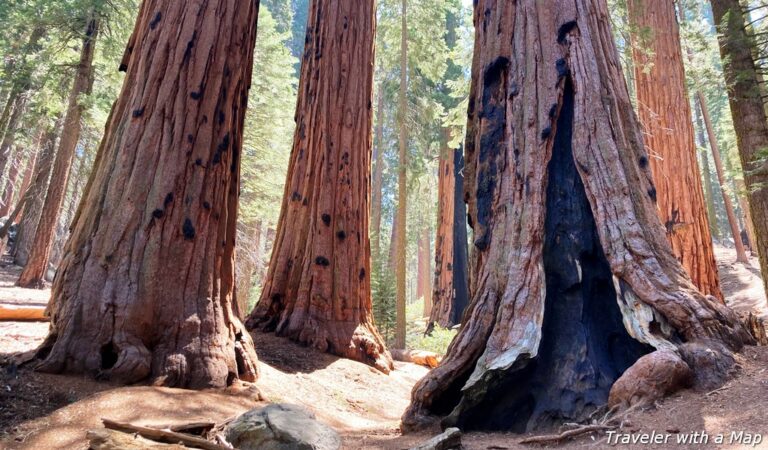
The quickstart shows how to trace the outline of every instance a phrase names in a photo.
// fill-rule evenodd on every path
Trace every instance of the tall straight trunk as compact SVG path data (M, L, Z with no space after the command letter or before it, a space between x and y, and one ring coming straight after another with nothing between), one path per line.
M243 126L251 77L259 5L257 0L212 0L205 2L143 1L133 35L138 37L124 60L126 75L122 91L112 109L84 194L72 224L71 233L52 288L49 335L39 351L42 371L96 374L120 382L136 382L147 378L159 385L197 388L226 386L238 378L254 382L258 371L253 341L233 311L235 245ZM89 21L89 37L95 30L95 21ZM87 38L85 48L94 44Z
M741 234L731 198L727 190L727 182L725 176L725 172L717 140L705 98L699 90L696 95L697 103L703 117L709 140L718 179L720 190L722 196L727 217L735 247L737 256L736 261L743 263L749 263L741 238Z
M463 148L452 149L447 146L450 139L450 131L445 129L443 139L444 145L440 155L438 181L438 208L437 231L435 242L435 268L432 298L433 307L428 325L428 329L437 324L446 328L458 324L468 302L468 276L466 214L466 207L463 197Z
M12 210L11 205L13 201L15 189L20 171L20 167L23 163L24 158L26 153L24 149L17 147L13 157L0 201L0 217L6 216Z
M475 42L466 147L466 194L478 255L471 303L443 361L414 386L411 403L402 420L405 430L431 422L429 415L448 415L443 426L521 431L552 425L552 421L584 420L607 399L613 382L642 355L655 349L673 349L685 342L717 340L735 349L752 340L734 313L723 304L699 292L673 253L656 210L654 186L637 118L633 112L613 39L606 0L523 0L513 1L479 0L475 2Z
M407 204L407 187L408 145L407 122L408 55L407 0L402 0L401 19L400 75L398 108L399 148L398 181L398 196L396 229L395 233L396 241L395 273L396 277L396 317L394 347L398 349L404 349L406 344L406 282Z
M390 271L394 274L397 269L397 243L398 241L397 237L398 229L398 216L396 210L392 219L392 224L390 232L390 243L388 255L388 267Z
M751 214L755 228L755 248L759 256L765 289L768 291L768 157L764 154L768 148L768 122L763 102L761 97L757 70L751 52L755 42L746 34L745 21L738 0L711 0L714 20L717 28L721 55L724 62L724 71L737 142L746 185Z
M654 177L658 209L674 253L701 292L723 300L707 216L707 211L696 154L695 136L686 85L679 31L674 2L667 0L629 0L628 5L629 21L634 29L647 30L648 38L632 45L639 118L644 127L645 144L650 155L649 161L645 160L641 164L649 164Z
M14 104L13 111L10 116L5 134L0 143L0 180L4 175L14 147L16 143L16 138L20 124L24 114L28 100L26 93L18 96Z
M431 265L431 252L430 231L428 227L424 227L420 232L419 240L417 284L417 297L423 301L423 317L430 317L432 306L432 297L431 282L432 278Z
M375 22L374 0L341 0L332 2L313 0L310 4L306 42L301 70L296 118L297 125L292 148L281 212L269 268L260 299L248 320L249 327L271 331L323 351L367 363L384 372L392 370L392 360L373 322L371 298L369 221L372 132L372 110Z
M56 142L62 120L57 120L55 125L45 131L42 140L40 148L40 154L34 168L32 181L22 200L25 206L19 225L13 250L14 262L18 265L23 266L27 263L41 213L53 165L55 154Z
M746 194L746 186L743 179L736 179L735 181L737 189L736 193L740 208L744 214L744 219L750 250L754 256L756 254L755 245L756 239L754 230L755 228Z
M27 160L25 166L21 184L18 190L18 198L15 203L20 203L30 186L34 176L34 172L41 150L42 139L43 133L41 132L38 137L34 150Z
M719 238L721 235L716 214L714 200L714 191L712 183L710 163L708 153L706 150L707 144L706 132L702 117L701 108L694 108L694 114L696 125L698 145L700 148L700 156L702 163L703 182L705 201L707 209L707 215L710 228L713 237ZM698 96L695 101L698 106Z
M84 108L80 101L80 95L90 92L93 81L93 61L99 30L99 18L89 18L82 45L80 59L73 83L64 120L62 133L58 149L55 157L50 181L28 260L16 284L21 287L30 288L42 288L50 257L60 213L66 193L71 168L81 129L81 120Z
M384 133L384 117L385 113L384 96L384 87L382 82L378 90L378 95L376 119L376 126L374 154L372 189L371 222L371 245L374 257L379 259L381 254L380 242L382 207L383 173Z

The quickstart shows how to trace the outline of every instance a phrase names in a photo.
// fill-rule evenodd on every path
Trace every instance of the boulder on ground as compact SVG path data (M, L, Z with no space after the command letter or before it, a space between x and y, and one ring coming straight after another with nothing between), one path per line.
M702 342L692 342L681 345L679 349L683 360L693 369L693 386L696 391L709 391L720 387L734 375L736 362L732 354L723 344L713 341L704 341Z
M265 407L256 408L243 414L230 423L225 430L227 441L240 450L338 450L341 446L341 439L337 432L328 426L316 420L315 416L312 412L301 406L288 404L272 404Z
M691 369L675 351L663 349L655 351L642 357L621 376L614 384L610 391L608 405L612 407L626 408L637 405L648 405L676 391L690 386L693 378L693 373Z

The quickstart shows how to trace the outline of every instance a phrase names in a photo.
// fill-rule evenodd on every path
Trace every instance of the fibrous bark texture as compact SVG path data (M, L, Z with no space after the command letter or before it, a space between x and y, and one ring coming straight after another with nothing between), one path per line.
M759 255L765 289L768 291L768 158L764 153L768 147L768 122L762 98L758 74L751 52L755 42L747 35L744 16L738 0L711 0L714 20L717 27L721 54L724 61L724 70L733 120L748 196L755 237L754 247Z
M653 174L659 213L674 253L701 292L723 300L717 270L698 163L690 103L688 99L679 30L674 2L667 0L630 0L627 5L630 25L643 32L636 33L646 38L633 43L634 72L639 118L643 126L644 141L649 157L640 163L650 165Z
M35 165L32 182L21 200L24 204L24 210L19 225L13 249L14 262L22 266L27 263L41 213L53 164L58 130L61 121L57 121L56 125L46 130L42 139L40 153Z
M40 288L44 286L44 278L47 271L60 211L65 197L70 170L79 138L81 128L80 124L84 108L80 101L80 96L85 93L90 93L93 81L93 63L96 42L99 32L99 20L95 17L89 19L85 33L79 63L68 102L68 107L65 115L61 139L53 164L51 178L48 188L28 260L17 282L18 286L29 288Z
M406 341L406 281L407 213L408 189L407 185L408 149L408 134L407 125L408 107L407 98L408 76L408 49L407 0L401 0L401 34L400 57L400 80L398 100L398 141L399 146L398 171L398 189L396 218L393 222L394 229L393 233L395 249L396 309L394 348L405 349Z
M251 77L259 1L230 0L198 2L143 1L124 67L127 73L122 91L112 110L94 166L72 226L72 232L52 288L51 331L40 350L42 370L56 372L86 372L128 383L150 378L156 384L196 388L225 386L237 378L252 381L257 377L256 358L252 340L233 312L235 243L243 124Z
M373 322L371 307L369 219L373 64L375 24L374 0L344 0L333 2L314 0L310 6L306 42L302 64L296 119L297 125L289 166L282 208L268 273L260 299L248 321L249 327L272 331L323 351L367 363L387 373L392 367L392 360Z
M476 47L473 63L465 168L470 225L474 227L477 264L470 305L442 363L416 384L402 424L406 429L430 422L429 415L450 414L442 424L467 428L528 430L564 420L579 420L607 401L610 386L625 369L653 347L675 349L681 342L712 338L736 349L751 339L730 309L697 291L671 250L656 210L651 172L641 162L646 156L637 119L632 110L609 25L610 21L605 0L522 0L518 1L478 0L475 4Z
M433 305L428 324L437 324L443 327L448 327L458 324L468 303L467 241L466 218L466 206L463 199L463 169L464 165L463 148L451 149L446 146L441 154L438 178L438 208L437 231L435 246L435 268L432 298Z

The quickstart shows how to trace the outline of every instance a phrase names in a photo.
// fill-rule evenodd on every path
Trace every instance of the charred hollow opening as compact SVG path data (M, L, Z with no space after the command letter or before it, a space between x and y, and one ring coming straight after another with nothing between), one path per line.
M619 376L640 357L653 349L629 337L622 321L610 268L599 241L595 222L582 180L576 168L571 148L574 116L574 93L571 81L567 79L555 134L552 158L549 164L543 261L546 281L546 299L541 341L537 356L531 359L521 359L504 373L495 374L479 405L459 419L459 424L467 429L504 430L519 432L550 428L565 421L581 421L607 401L610 388Z

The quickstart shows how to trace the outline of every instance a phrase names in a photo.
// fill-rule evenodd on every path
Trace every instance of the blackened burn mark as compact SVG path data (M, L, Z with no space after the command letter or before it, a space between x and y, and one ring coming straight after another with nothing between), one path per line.
M202 92L200 91L190 92L190 97L194 100L200 100L202 97Z
M137 118L141 117L144 114L145 108L144 107L134 110L132 114L133 118Z
M561 79L569 75L569 69L568 64L566 60L562 58L561 58L556 61L556 69L558 74L558 78Z
M647 167L649 162L647 157L645 156L641 156L639 159L639 163L640 167L644 169Z
M166 206L166 207L171 203L172 203L174 199L174 195L173 192L169 192L166 196L164 200L164 206Z
M577 26L577 21L570 21L561 25L558 31L557 42L561 44L564 44L568 34Z
M325 213L323 214L322 214L321 218L323 222L326 226L330 226L331 222L331 217L329 214Z
M315 262L316 264L321 266L326 267L330 265L330 261L325 257L323 256L319 256L315 258Z
M480 138L479 163L477 181L477 218L477 224L475 246L482 251L488 248L491 237L491 232L489 228L492 212L492 208L498 177L498 159L503 153L503 144L506 121L505 83L509 60L505 57L498 57L485 70L483 78L483 90L481 120L485 122L484 131Z
M655 187L653 186L651 186L648 190L648 194L650 198L651 198L653 202L657 202L657 192Z
M365 279L366 273L366 272L365 268L361 268L359 274L359 278L361 281Z
M302 198L301 194L298 192L294 191L291 197L292 201L300 201Z
M156 209L152 212L152 216L156 219L161 219L164 215L164 211L161 209Z
M478 429L524 432L553 427L564 422L577 422L585 419L599 407L606 403L611 386L620 375L651 348L632 339L624 327L610 268L599 239L595 220L573 157L572 140L574 113L574 94L570 79L566 83L553 143L552 157L548 166L543 260L546 288L545 306L541 341L536 358L520 359L509 369L488 380L483 386L483 400L451 417L454 426L469 430Z
M195 235L195 229L193 225L191 220L188 218L186 218L183 224L182 229L183 235L185 240L190 240L194 239Z
M346 238L346 232L343 230L338 230L336 234L338 239L343 240L347 239Z
M158 25L162 19L162 13L158 11L153 19L150 23L149 25L151 30L155 30Z

